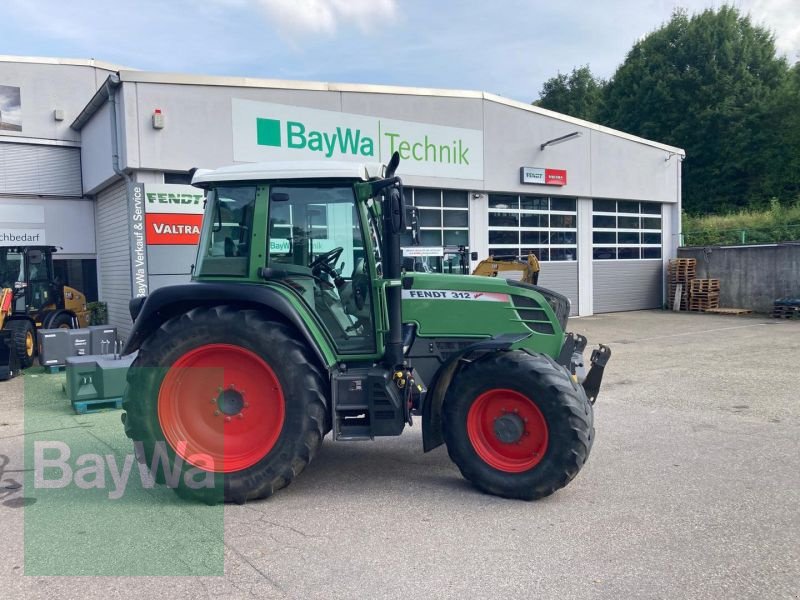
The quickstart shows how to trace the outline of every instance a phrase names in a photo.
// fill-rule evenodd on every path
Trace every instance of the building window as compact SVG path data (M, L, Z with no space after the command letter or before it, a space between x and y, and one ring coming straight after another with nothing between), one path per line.
M81 292L85 295L87 302L94 302L98 300L97 274L96 259L82 259L68 258L66 259L53 256L53 262L54 280L62 284L67 285Z
M489 254L495 257L503 256L525 258L531 251L542 261L577 261L577 200L573 198L524 195L490 194L488 200Z
M404 192L407 205L417 207L418 221L420 228L420 245L441 247L445 249L444 257L428 257L424 259L429 268L436 272L457 272L458 261L459 257L454 253L447 253L448 246L454 251L460 246L469 247L469 213L468 192L458 190L447 190L406 187ZM408 231L401 238L401 245L407 247L412 245L411 235Z
M661 203L647 202L602 200L593 200L593 259L598 260L625 260L660 259L662 255L662 234Z

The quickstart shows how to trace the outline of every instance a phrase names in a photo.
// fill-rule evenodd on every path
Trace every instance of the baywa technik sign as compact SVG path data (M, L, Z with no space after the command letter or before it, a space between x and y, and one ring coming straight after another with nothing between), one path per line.
M399 152L401 159L400 174L478 180L483 179L483 136L482 131L360 115L238 99L232 99L234 159L241 162L315 160L326 160L387 163L393 152Z

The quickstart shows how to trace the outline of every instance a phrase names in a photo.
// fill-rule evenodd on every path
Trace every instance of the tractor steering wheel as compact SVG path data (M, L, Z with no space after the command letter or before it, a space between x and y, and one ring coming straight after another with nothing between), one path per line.
M343 252L343 247L337 247L329 251L316 257L309 265L312 271L321 270L332 276L336 276L335 265Z

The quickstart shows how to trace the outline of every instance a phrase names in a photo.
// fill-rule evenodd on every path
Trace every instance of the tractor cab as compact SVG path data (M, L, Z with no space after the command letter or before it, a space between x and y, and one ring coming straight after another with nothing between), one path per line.
M14 312L35 315L49 307L59 304L63 294L62 286L53 277L52 253L55 249L51 247L1 247L0 252L0 288L14 289L14 300L13 304Z

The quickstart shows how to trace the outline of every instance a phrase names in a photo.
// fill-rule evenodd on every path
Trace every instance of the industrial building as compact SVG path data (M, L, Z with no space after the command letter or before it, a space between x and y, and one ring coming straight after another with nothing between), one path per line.
M676 254L680 230L682 150L484 92L141 72L97 61L0 56L0 246L24 243L57 245L56 271L63 280L108 304L110 322L124 334L130 329L127 301L155 288L189 279L202 216L202 192L188 185L192 167L212 168L235 163L281 160L387 161L393 150L401 153L400 171L409 198L418 209L422 240L432 269L447 272L454 269L454 247L465 246L479 257L536 254L541 262L540 284L569 296L574 315L661 307L665 303L664 267Z

